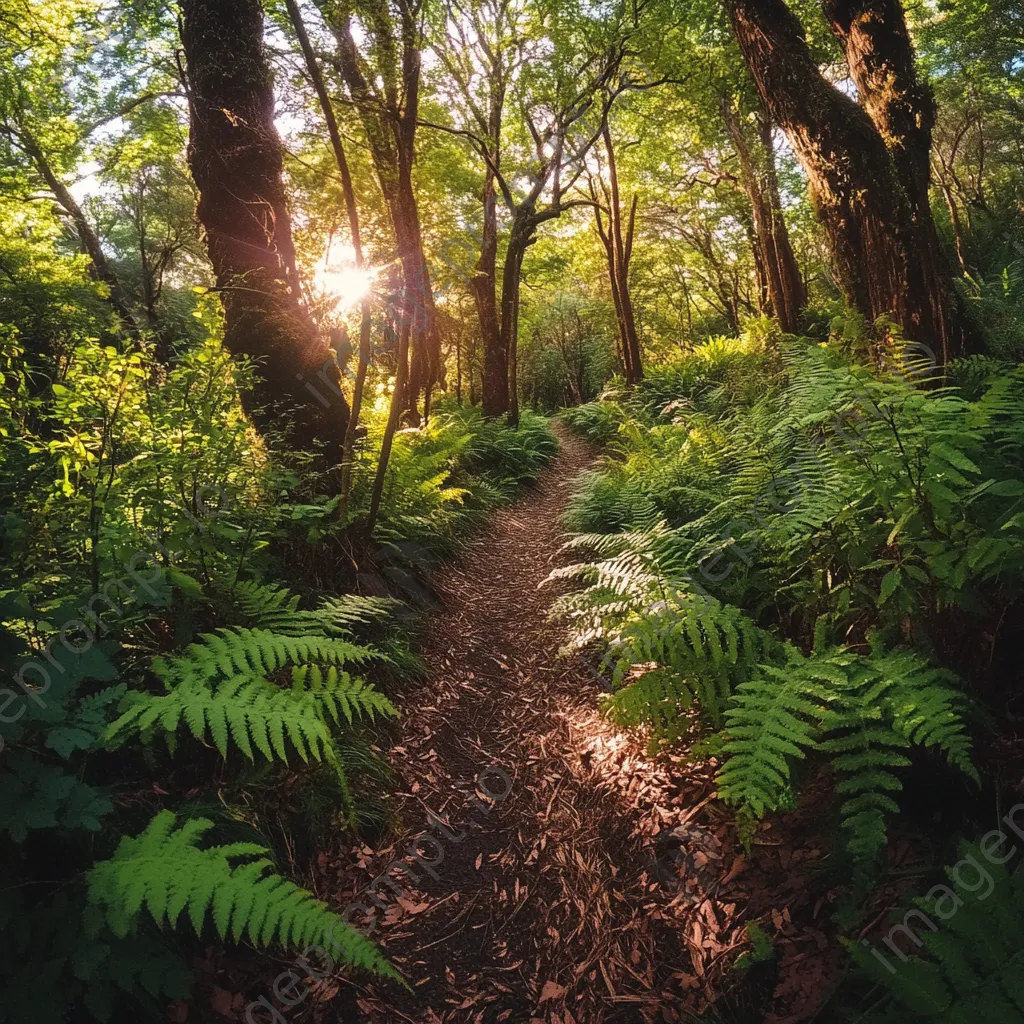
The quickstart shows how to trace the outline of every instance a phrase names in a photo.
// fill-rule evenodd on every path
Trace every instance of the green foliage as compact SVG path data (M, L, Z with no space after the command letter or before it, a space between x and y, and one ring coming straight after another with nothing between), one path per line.
M315 636L289 636L262 629L234 628L221 628L216 634L205 634L201 643L191 644L182 655L154 660L152 668L167 688L172 689L181 684L207 684L220 677L263 676L289 666L306 666L313 662L339 667L350 663L362 664L374 657L374 652L344 640Z
M614 439L629 414L614 400L601 398L602 400L564 409L559 415L559 419L575 431L598 443L607 444Z
M770 658L780 645L739 610L703 594L685 574L670 579L661 573L672 561L671 536L663 523L647 531L620 535L577 535L568 546L573 551L593 549L602 556L600 560L578 563L553 571L551 579L572 579L584 585L557 601L552 613L569 619L573 629L572 645L581 647L599 640L606 647L602 664L615 691L605 702L605 711L614 721L626 727L651 726L655 740L676 740L687 724L685 716L694 701L714 725L721 725L724 709L734 686L748 678L752 669L764 658Z
M0 811L3 815L2 828L15 843L23 843L31 831L42 829L78 830L99 831L102 819L113 810L113 805L104 793L68 773L59 764L49 764L26 752L12 752L8 754L3 788L0 794Z
M269 870L272 865L263 846L243 842L198 850L197 843L214 825L202 817L185 822L179 829L174 813L163 810L137 838L123 837L112 858L95 864L88 876L88 902L101 910L105 922L116 936L124 938L136 930L145 909L158 927L174 928L185 913L199 938L209 917L220 940L247 941L261 948L275 942L287 948L302 950L313 943L340 953L345 963L392 977L399 977L375 946L346 924L341 917L294 883Z
M751 949L740 956L733 967L741 970L749 968L756 964L769 962L775 958L776 952L771 939L760 925L755 921L750 923L745 927L746 935L751 944Z
M477 406L451 407L451 416L469 435L469 442L463 454L463 467L468 473L484 478L508 497L518 486L535 481L544 467L558 452L558 443L546 420L530 410L522 411L517 429L509 429L498 421L485 419Z
M522 315L517 360L521 401L541 410L548 411L591 401L616 369L613 310L607 298L589 299L582 287L569 292L557 291L548 301L527 303ZM558 256L547 260L543 270L550 270L552 277L559 277L553 264L565 262L564 247L560 246ZM543 258L535 252L530 260L536 268Z
M865 946L848 940L846 947L870 980L885 992L883 1009L875 1008L861 1019L872 1022L901 1022L910 1021L955 1022L971 1020L1017 1022L1024 1011L1024 931L1020 925L1024 905L1024 872L993 862L978 845L964 844L960 851L968 877L962 880L956 867L947 868L949 886L937 886L925 897L915 900L916 907L903 918L919 940L900 957L886 945L876 950L889 962L889 968Z
M896 771L911 764L907 754L912 746L935 747L955 766L977 782L979 778L969 758L970 743L962 713L962 701L951 673L933 667L913 652L875 650L869 658L841 649L825 649L808 656L791 647L783 664L762 666L740 687L726 715L727 742L724 749L727 759L718 776L719 796L755 818L789 804L793 762L816 750L827 756L841 801L840 810L848 848L856 859L870 863L886 843L885 817L900 810L890 794L903 789Z
M631 667L654 663L665 669L645 673L637 681L618 690L607 702L606 712L621 724L635 727L649 721L663 731L668 724L665 703L667 694L660 696L664 725L653 712L652 697L656 696L662 676L661 690L670 679L678 705L674 720L695 701L713 725L720 725L735 684L746 679L759 660L771 656L777 644L770 635L757 628L739 609L696 594L680 600L663 602L620 626L605 659L612 667L612 685L620 685Z
M545 419L525 410L518 429L510 429L503 423L485 419L478 407L439 402L425 427L398 431L390 456L377 538L383 541L405 542L415 540L436 551L450 552L458 538L482 524L488 510L509 499L517 487L533 480L557 452L557 442ZM365 514L384 422L383 407L370 416L368 442L357 455L366 472L355 480L351 515L356 521Z
M224 591L224 598L232 614L240 618L245 625L289 637L312 636L348 636L358 627L379 621L388 615L399 603L394 600L350 594L327 598L314 610L299 609L300 597L284 586L246 581L238 581Z
M555 608L570 619L574 645L600 645L613 691L604 708L622 726L646 728L654 746L679 739L698 723L722 731L719 794L749 821L791 806L804 775L797 765L828 766L847 848L864 875L878 859L905 771L921 748L932 748L972 780L964 675L980 667L976 645L1021 594L1024 475L1024 379L1017 368L977 357L952 369L957 385L919 387L916 366L870 369L850 363L833 348L796 339L762 350L722 342L651 375L627 401L608 401L606 412L572 412L568 422L617 424L602 468L586 476L569 509L569 525L590 531L569 544L590 557L554 574L577 585ZM965 632L963 644L943 633L952 621ZM954 655L958 673L946 669L938 650Z
M97 908L88 909L84 890L73 893L61 892L48 904L40 905L22 897L17 891L8 890L0 910L5 927L6 968L0 978L0 997L5 1015L11 1021L32 1021L41 1024L61 1024L68 1020L69 1007L81 1007L90 1018L104 1022L117 1019L129 999L132 1005L144 1008L156 1020L169 1001L184 999L191 995L192 974L157 932L141 929L121 940L106 927ZM46 959L40 962L39 950L46 950ZM17 920L17 928L5 925Z
M327 718L341 725L340 714L349 725L357 716L397 715L393 705L370 684L331 667L325 674L315 665L304 664L295 670L292 690L281 690L256 673L238 673L214 684L191 676L176 684L166 696L136 695L125 712L108 728L107 739L123 739L126 734L145 733L155 726L173 734L183 719L196 739L203 743L209 734L222 757L228 757L229 740L251 761L256 747L267 759L287 761L286 737L304 761L333 756Z
M24 875L34 835L45 831L51 838L51 856L79 859L86 849L75 836L94 832L95 853L79 866L89 878L87 900L69 904L57 915L62 896L36 891L9 913L0 906L0 934L19 929L24 918L53 923L43 940L54 953L52 982L64 995L44 1003L35 1019L59 1021L78 1002L95 1018L108 1021L117 1008L187 994L187 973L171 950L149 934L140 914L146 908L153 924L172 928L186 910L199 937L208 911L221 940L293 946L326 941L344 963L395 976L380 953L301 887L273 872L265 847L244 842L199 851L195 843L214 823L200 818L175 831L175 813L163 810L137 839L123 838L110 860L95 859L118 834L113 787L96 784L96 754L116 748L124 761L157 756L149 741L156 733L166 737L171 758L179 761L175 734L183 724L196 741L211 744L230 768L232 747L252 764L260 753L268 769L297 753L303 762L324 762L334 779L334 800L350 819L355 811L352 776L371 769L355 729L359 721L397 714L390 701L369 682L346 669L384 664L384 655L352 639L352 631L390 612L393 602L347 596L327 600L317 612L304 612L289 591L275 585L235 584L235 604L252 622L273 623L298 635L247 626L223 627L178 652L152 658L148 675L129 671L128 681L77 695L96 676L105 676L102 659L90 666L69 663L63 691L51 686L41 709L25 716L18 749L4 752L2 789L3 831L16 848L4 850L5 859ZM27 1006L25 986L39 983L13 963L0 973L5 1006ZM154 677L166 692L155 696L146 686ZM220 774L222 793L232 787L231 775Z

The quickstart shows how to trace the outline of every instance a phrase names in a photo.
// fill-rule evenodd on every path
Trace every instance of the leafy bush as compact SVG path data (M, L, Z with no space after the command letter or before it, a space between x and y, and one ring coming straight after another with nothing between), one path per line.
M486 420L478 408L440 402L425 427L405 429L396 434L387 473L378 531L380 538L392 540L417 540L443 551L450 551L457 537L481 524L488 509L508 499L517 487L536 478L543 467L557 452L557 442L545 419L525 410L518 429L512 430L499 421ZM364 471L357 476L350 517L357 522L366 513L384 419L383 405L368 420L368 437L357 457Z
M198 938L290 946L331 936L342 962L393 975L381 955L291 880L274 873L266 836L294 835L305 808L322 830L382 819L379 796L387 767L373 751L380 722L398 713L384 691L392 675L419 671L395 600L351 594L311 599L270 580L286 578L316 593L355 582L351 569L334 567L360 533L386 409L371 409L355 478L353 521L342 523L308 460L252 433L238 398L249 369L229 359L213 338L186 348L168 366L158 361L148 343L85 328L67 335L67 349L28 360L18 330L0 326L0 554L0 649L4 656L0 717L0 863L9 882L0 899L0 940L13 954L0 965L0 1006L20 1020L163 1018L166 1002L188 994L188 937L177 924L186 910ZM544 420L527 413L518 432L443 403L426 428L398 433L377 538L397 551L410 542L440 552L555 455L556 443ZM286 791L296 798L283 810L274 796Z
M171 946L160 943L155 926L172 929L186 908L197 936L202 936L208 908L219 938L296 945L331 932L336 950L349 964L394 974L375 949L296 884L271 872L266 848L245 841L200 851L195 843L214 823L194 817L175 832L175 813L162 809L139 836L111 847L135 814L119 809L112 797L138 803L131 765L158 767L169 800L183 798L172 779L188 791L210 778L209 751L221 764L212 770L224 792L244 788L246 768L259 754L270 765L288 762L292 751L303 761L324 761L332 770L342 811L352 814L352 782L343 748L356 737L354 722L397 712L369 681L350 675L349 668L381 662L385 655L358 641L352 632L390 613L389 603L358 598L330 598L319 610L300 610L297 597L280 587L242 583L220 589L214 580L210 597L193 596L193 609L225 605L254 625L225 627L176 653L161 654L124 671L122 683L107 685L117 674L113 664L97 647L68 658L66 646L51 651L64 660L64 677L48 687L27 688L23 712L9 717L4 739L13 745L3 758L4 863L10 876L32 880L45 864L57 863L86 879L52 893L45 884L6 890L0 932L19 944L25 914L51 926L32 933L51 958L54 984L65 1000L50 999L31 1019L58 1021L81 999L93 1017L109 1020L122 1004L116 990L138 999L181 997L189 986ZM21 987L38 983L10 962L0 974L4 1005L27 1005L32 997ZM164 572L160 585L183 598L189 578L177 570ZM122 942L142 942L147 956L121 956ZM182 725L199 746L193 751L178 745ZM120 770L111 775L110 751L117 750ZM91 845L81 841L86 832L97 833Z

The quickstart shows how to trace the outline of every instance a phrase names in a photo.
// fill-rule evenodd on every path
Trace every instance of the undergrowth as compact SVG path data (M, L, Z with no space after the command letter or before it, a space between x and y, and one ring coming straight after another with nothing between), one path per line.
M915 759L941 757L952 771L978 782L971 751L978 706L1004 686L1024 566L1024 371L978 357L953 366L947 380L923 381L921 367L891 357L885 367L857 365L836 346L761 334L705 345L672 366L655 370L633 391L563 415L569 424L608 446L605 462L585 479L568 512L575 564L557 573L579 583L555 608L572 623L572 645L601 645L612 689L604 708L617 723L647 730L652 749L716 730L719 796L737 810L746 837L764 814L795 806L803 783L827 768L847 856L862 898L879 867L908 767Z
M294 878L329 833L387 827L390 774L378 751L388 742L384 724L399 713L389 696L397 678L421 671L410 641L414 620L401 600L425 563L444 554L555 455L556 443L544 420L527 413L518 432L482 419L478 412L442 403L427 425L396 437L377 534L370 544L361 531L387 403L367 411L368 433L359 442L350 520L342 522L313 462L253 434L238 399L249 372L210 341L181 352L169 367L159 363L145 343L104 343L83 331L46 376L26 371L13 329L0 363L0 645L4 686L0 690L0 906L0 1016L37 1022L166 1019L167 1003L189 996L194 954L233 943L297 952L314 942L347 967L399 977L382 953Z

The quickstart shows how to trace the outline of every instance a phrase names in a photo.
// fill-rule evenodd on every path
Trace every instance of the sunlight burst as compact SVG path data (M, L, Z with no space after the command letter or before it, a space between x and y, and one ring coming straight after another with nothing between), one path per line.
M339 310L351 309L370 293L376 274L374 268L357 268L352 260L335 257L328 254L315 271L314 280L316 287L332 300L333 305Z

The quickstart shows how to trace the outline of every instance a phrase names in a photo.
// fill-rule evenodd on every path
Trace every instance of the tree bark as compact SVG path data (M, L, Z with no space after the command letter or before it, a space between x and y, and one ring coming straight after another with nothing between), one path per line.
M773 121L785 132L807 175L812 201L825 230L847 301L871 320L890 314L908 339L937 347L937 358L943 363L967 350L967 334L955 311L948 271L941 264L927 197L927 160L922 180L918 148L930 138L932 110L913 73L913 57L901 7L896 0L863 0L853 3L828 2L827 14L846 45L852 71L861 89L863 108L824 79L812 57L800 22L783 0L725 0L739 47ZM890 148L880 128L887 123L895 133ZM886 80L891 97L879 95Z
M517 348L521 274L526 250L534 242L537 224L535 211L529 203L518 205L513 217L503 268L500 308L499 349L504 362L503 373L500 368L488 376L485 351L484 409L485 415L494 416L507 412L509 424L516 427L518 420ZM488 404L488 382L490 386L491 400Z
M767 293L769 312L778 319L781 329L786 333L795 333L799 315L806 303L806 291L794 256L781 206L771 135L771 122L766 118L762 120L759 132L760 152L755 156L743 127L732 105L731 97L723 95L721 107L726 126L739 160L741 183L750 203L755 244L755 260L759 273L760 282Z
M930 84L918 77L913 47L900 0L823 0L823 9L835 36L843 47L862 108L868 113L887 149L910 210L911 229L920 261L919 274L927 296L931 321L942 348L944 362L975 347L968 328L959 315L948 267L943 259L930 207L931 153L936 107Z
M498 246L497 205L494 171L487 166L483 191L483 218L480 254L470 286L477 309L483 352L483 408L486 416L500 415L508 410L508 372L507 353L503 345L498 313L497 290L497 250Z
M290 446L310 450L320 441L330 465L340 462L349 412L336 359L303 305L283 181L283 151L275 125L272 81L263 46L263 13L258 0L181 0L181 36L188 67L190 114L189 164L200 195L197 214L203 228L225 314L225 346L233 355L250 357L255 365L254 388L242 401L260 431L283 430Z
M390 14L379 0L368 11L367 16L382 64L381 89L370 83L353 36L350 16L328 0L317 0L323 15L336 40L336 65L361 119L394 232L397 254L403 269L404 294L398 315L411 328L406 358L409 362L405 412L412 422L419 422L417 403L421 394L429 407L431 390L442 380L440 336L412 176L415 148L421 66L418 23L415 12L406 2L399 5L401 22L398 46Z
M605 201L605 208L608 215L608 228L606 232L602 222L600 205L593 187L591 192L595 202L595 223L606 252L611 289L618 327L620 352L627 384L634 385L643 378L642 360L629 281L629 273L638 197L633 195L626 228L623 232L620 189L613 143L609 126L605 121L601 133L608 161L608 183L600 182Z

